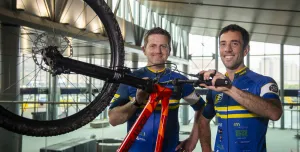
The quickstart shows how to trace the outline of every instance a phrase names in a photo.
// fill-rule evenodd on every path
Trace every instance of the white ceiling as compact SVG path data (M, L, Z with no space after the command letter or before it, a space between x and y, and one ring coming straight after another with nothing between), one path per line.
M248 30L251 35L251 40L272 43L282 43L292 45L300 45L300 0L139 0L140 3L151 9L192 34L195 34L211 36L216 36L221 28L229 24L238 24Z

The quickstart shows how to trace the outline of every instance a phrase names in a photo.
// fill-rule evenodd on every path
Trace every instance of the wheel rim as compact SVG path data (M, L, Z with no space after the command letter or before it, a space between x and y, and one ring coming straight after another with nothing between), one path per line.
M85 31L81 31L81 33L73 34L73 38L68 37L72 32L58 32L58 30L53 30L53 33L46 32L22 26L20 27L25 33L21 34L20 39L28 40L32 43L31 58L27 53L22 53L23 61L21 65L26 66L26 62L25 59L32 60L38 70L34 68L34 74L28 74L28 76L33 75L33 77L29 80L35 80L34 87L30 87L28 90L37 88L36 80L39 76L42 77L39 73L41 71L52 73L51 69L46 66L41 57L40 52L50 46L56 46L61 54L68 57L77 58L81 58L78 48L88 42L76 38L90 32L88 28L90 23L94 23L95 17L100 17L101 21L105 20L101 26L112 28L107 30L108 37L105 42L102 38L101 43L109 42L111 53L103 51L96 56L95 51L91 50L89 53L90 56L94 51L95 58L100 55L104 55L106 56L101 58L110 58L110 63L107 67L114 69L123 65L124 59L123 46L123 42L119 27L117 26L116 21L111 12L102 0L94 1L86 0L85 7L93 6L96 11L96 16L90 18L92 20L87 22ZM27 103L25 101L22 105L20 115L15 115L6 110L6 107L2 105L0 111L2 119L0 123L1 126L12 131L28 135L39 136L49 136L61 134L72 131L84 125L95 118L109 103L118 85L103 82L101 87L90 85L89 92L98 93L98 96L92 97L90 98L94 98L98 101L91 101L87 107L80 109L80 111L74 107L68 107L73 104L68 104L69 94L67 97L67 101L59 107L64 110L57 110L59 113L57 118L43 121L32 120L25 116L26 110L30 109ZM62 76L63 81L57 86L61 87L65 86L65 91L70 87L75 88L74 84L64 76ZM43 112L44 109L37 107L35 103L34 106L35 112ZM71 97L71 102L78 102L78 98ZM70 108L76 109L74 114L70 115ZM97 80L91 80L88 78L83 78L84 81L89 81L89 83ZM39 99L40 97L36 95L28 95L27 98L31 98L33 96ZM60 124L68 122L67 127L64 127ZM96 46L100 46L95 42L88 44L93 44ZM57 41L64 41L64 45ZM99 88L103 88L105 89L99 92ZM31 85L30 81L25 86ZM27 33L31 33L34 32L33 36ZM99 16L97 14L106 14ZM98 7L100 3L102 7ZM88 117L88 119L84 119L84 117ZM109 93L105 92L108 89ZM25 52L29 52L27 49ZM47 104L48 107L51 104ZM43 104L38 102L37 102L39 104Z

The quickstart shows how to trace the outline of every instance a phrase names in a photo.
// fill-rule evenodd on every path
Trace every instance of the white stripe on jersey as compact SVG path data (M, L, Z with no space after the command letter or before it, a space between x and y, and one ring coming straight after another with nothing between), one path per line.
M194 92L196 91L193 92L189 95L183 98L185 101L191 105L192 105L198 102L200 98L200 96L199 96Z
M279 92L278 87L276 83L269 83L265 84L261 89L260 96L261 97L267 93L273 93L279 95Z

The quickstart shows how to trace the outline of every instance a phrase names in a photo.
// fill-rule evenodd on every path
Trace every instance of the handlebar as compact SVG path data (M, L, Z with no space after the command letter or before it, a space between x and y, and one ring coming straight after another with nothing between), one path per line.
M201 84L205 84L209 86L213 85L212 84L211 79L209 80L199 80L201 79L195 80L185 80L176 79L167 81L157 83L162 85L171 84L173 85L176 86L183 84L193 84L194 87L195 85L195 87L200 85ZM227 79L217 79L215 83L215 86L227 86L231 85L231 81Z
M198 87L201 83L208 85L212 85L211 80L203 80L203 74L195 74L197 75L189 74L189 75L198 78L195 80L181 80L177 79L164 82L159 82L155 79L153 80L149 79L147 80L130 75L128 70L120 69L118 68L114 69L110 69L87 63L86 63L68 58L63 57L58 51L56 47L49 47L42 51L43 59L48 66L50 66L53 71L52 75L57 75L63 73L70 73L70 71L92 77L107 81L113 83L121 83L129 85L138 88L142 89L149 93L153 91L153 87L155 83L162 84L160 85L173 84L174 86L178 86L185 83L193 84L193 85ZM231 81L227 79L220 79L216 81L215 86L227 86L231 85ZM212 77L215 75L211 75L211 79Z

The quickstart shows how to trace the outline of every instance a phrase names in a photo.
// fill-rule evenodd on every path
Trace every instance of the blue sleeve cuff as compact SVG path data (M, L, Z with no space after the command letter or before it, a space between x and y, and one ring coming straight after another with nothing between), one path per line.
M124 105L129 102L128 86L126 85L121 84L118 89L116 93L111 101L111 105L110 105L109 109L113 109L115 107Z
M203 97L200 97L199 101L192 105L190 106L192 107L194 111L198 111L202 109L201 108L205 105L205 101L201 98Z
M206 119L212 119L216 114L214 110L213 108L212 110L210 106L205 106L202 114Z
M267 99L276 99L280 100L279 96L277 94L271 93L266 93L265 96L264 94L262 98Z

